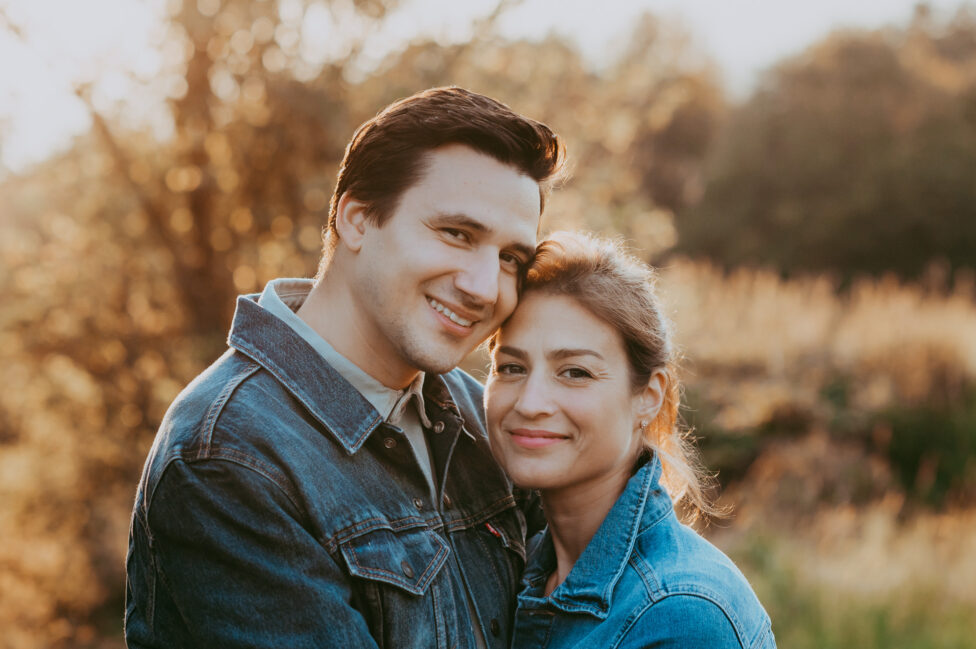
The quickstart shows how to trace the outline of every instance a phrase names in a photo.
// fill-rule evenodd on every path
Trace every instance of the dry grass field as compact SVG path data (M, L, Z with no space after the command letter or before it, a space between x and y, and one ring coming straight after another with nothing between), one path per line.
M829 278L782 279L770 272L743 269L725 275L709 265L678 260L663 269L660 286L685 354L686 418L695 424L706 460L726 485L722 500L734 506L732 519L711 524L706 534L738 560L766 603L781 647L976 647L976 419L972 389L976 382L976 306L971 279L959 278L950 292L935 278L926 286L901 284L891 279L861 280L838 294Z

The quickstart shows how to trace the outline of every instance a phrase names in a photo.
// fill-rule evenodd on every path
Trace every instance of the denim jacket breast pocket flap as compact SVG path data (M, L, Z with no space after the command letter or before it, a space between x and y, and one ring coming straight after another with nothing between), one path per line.
M414 595L422 596L447 560L450 551L447 543L435 533L425 528L418 528L402 531L396 531L385 527L372 530L340 542L339 546L352 576L393 585Z
M525 543L526 527L524 518L517 509L511 508L496 515L483 526L489 533L500 541L501 545L516 555L524 562L526 558L526 548Z

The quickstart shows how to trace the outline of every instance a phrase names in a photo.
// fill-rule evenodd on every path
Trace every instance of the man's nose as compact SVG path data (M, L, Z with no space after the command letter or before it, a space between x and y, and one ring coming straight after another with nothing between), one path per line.
M455 277L455 286L460 290L475 300L481 305L492 305L498 300L499 286L500 262L497 251L486 250L477 255L470 258L466 267L460 270Z

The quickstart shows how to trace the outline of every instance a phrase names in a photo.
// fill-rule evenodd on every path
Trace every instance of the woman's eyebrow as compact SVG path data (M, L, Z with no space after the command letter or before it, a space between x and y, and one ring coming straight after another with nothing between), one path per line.
M496 350L496 352L517 358L521 360L525 360L528 358L528 354L524 351L520 349L513 347L505 345L500 345Z
M605 360L603 356L594 350L583 348L574 349L570 348L566 348L562 349L554 350L547 354L547 357L554 359L561 359L569 357L584 356L592 356L601 360Z

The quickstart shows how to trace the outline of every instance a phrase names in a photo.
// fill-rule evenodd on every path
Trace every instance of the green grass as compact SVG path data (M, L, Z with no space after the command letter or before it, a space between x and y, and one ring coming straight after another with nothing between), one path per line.
M883 414L882 420L887 421L892 431L891 442L887 449L888 459L905 490L929 506L939 507L951 496L963 501L972 501L976 496L976 389L970 388L962 397L947 404L926 406L919 408L894 408Z
M786 554L770 538L755 538L733 550L733 558L746 575L772 619L777 646L786 649L976 649L976 617L965 603L946 601L945 597L929 586L904 589L867 600L850 593L837 592L822 585L805 583L797 577L797 571L787 564Z

